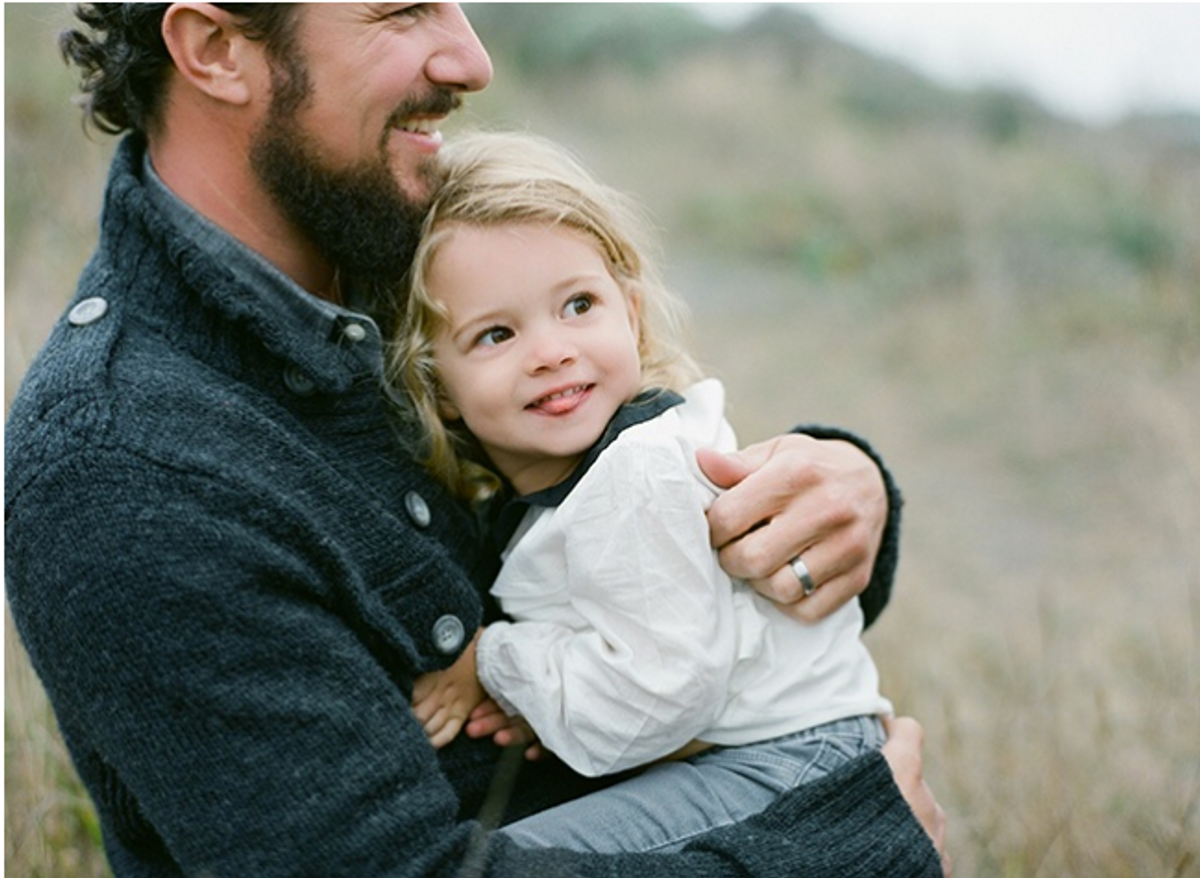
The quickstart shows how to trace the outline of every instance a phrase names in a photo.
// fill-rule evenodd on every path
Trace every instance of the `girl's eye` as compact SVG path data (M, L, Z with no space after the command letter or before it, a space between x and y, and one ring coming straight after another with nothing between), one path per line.
M564 314L571 316L579 316L591 310L594 305L595 301L594 297L590 294L579 294L571 298L566 304L564 308Z
M483 346L496 346L511 338L513 334L512 330L506 327L500 326L490 328L479 334L476 338L476 345Z

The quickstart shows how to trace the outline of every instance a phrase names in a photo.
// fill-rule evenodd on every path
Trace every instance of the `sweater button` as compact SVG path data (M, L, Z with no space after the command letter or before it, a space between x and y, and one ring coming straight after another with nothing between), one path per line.
M432 638L434 646L441 654L448 655L460 650L465 639L465 627L457 616L446 614L437 619L432 629Z
M108 309L108 303L103 297L90 297L79 302L68 312L67 319L70 324L76 326L84 326L92 323L104 316Z
M294 365L289 365L284 372L283 378L285 386L293 393L299 396L310 396L316 391L316 385L300 368Z
M428 505L421 495L414 491L409 491L404 498L404 503L407 513L414 524L421 528L428 527L432 519L432 515Z
M346 324L342 331L343 338L352 343L356 343L361 342L367 338L367 331L361 324L352 322Z

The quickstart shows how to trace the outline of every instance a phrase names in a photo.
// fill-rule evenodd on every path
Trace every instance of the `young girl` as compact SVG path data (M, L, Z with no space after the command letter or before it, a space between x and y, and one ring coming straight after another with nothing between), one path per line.
M473 707L490 695L509 715L523 717L548 749L584 775L604 775L654 763L650 769L598 793L509 826L505 831L524 844L605 851L674 849L700 833L756 813L790 788L823 775L884 740L877 717L892 709L878 691L877 672L860 638L863 617L855 600L817 625L801 625L722 571L710 543L705 511L717 492L695 465L696 448L736 449L719 382L703 379L680 343L680 308L646 260L647 227L629 201L596 181L562 150L529 136L482 134L461 137L442 151L446 179L425 224L399 332L395 365L427 433L426 465L453 490L475 502L490 502L499 539L508 545L492 591L511 620L488 625L454 667L418 680L414 707L436 746L452 741Z

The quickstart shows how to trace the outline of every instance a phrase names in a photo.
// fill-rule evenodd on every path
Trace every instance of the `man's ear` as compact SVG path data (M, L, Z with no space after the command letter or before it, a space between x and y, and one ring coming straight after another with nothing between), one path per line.
M162 22L162 36L180 76L198 90L216 100L233 105L246 105L254 96L254 85L260 65L265 64L261 45L245 37L232 14L213 4L205 3L174 3L167 9Z

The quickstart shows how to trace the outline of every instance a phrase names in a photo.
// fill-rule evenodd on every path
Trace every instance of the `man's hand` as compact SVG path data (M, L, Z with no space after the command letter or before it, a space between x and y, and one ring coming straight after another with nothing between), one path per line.
M487 698L487 694L477 679L475 653L479 632L452 666L444 670L423 675L415 680L413 694L413 710L433 745L439 749L452 742L467 721L473 710Z
M905 717L883 719L888 738L882 749L882 753L891 768L896 784L920 823L930 837L941 858L943 871L946 876L952 875L952 863L946 848L946 816L923 778L921 750L923 742L923 730L916 720Z
M869 583L888 515L888 501L880 470L868 456L852 444L838 440L819 440L799 434L786 434L726 456L710 450L700 450L696 456L703 473L718 486L729 489L715 500L708 513L712 542L727 573L746 582L796 618L814 623L860 594ZM797 576L788 564L800 555L818 589L806 598Z
M532 762L542 758L545 752L532 729L522 717L509 717L492 698L487 698L471 712L465 731L469 738L492 736L495 745L502 747L517 745L527 745L524 757Z

